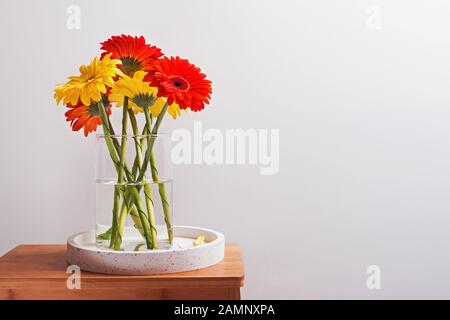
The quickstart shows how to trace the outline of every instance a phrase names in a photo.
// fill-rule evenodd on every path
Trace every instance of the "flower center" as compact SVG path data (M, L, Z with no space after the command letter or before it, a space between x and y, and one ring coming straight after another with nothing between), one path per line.
M100 116L100 111L97 102L93 102L88 108L88 112L91 117L98 116ZM105 107L105 108L107 111L110 107L108 99L106 96L102 96L102 102Z
M97 103L93 103L89 106L88 111L88 112L91 117L98 116L100 115L99 110Z
M185 91L189 89L189 84L183 77L177 76L172 76L170 79L174 87L178 88L177 89Z
M123 72L127 75L132 77L135 72L141 70L142 68L142 66L140 62L134 58L132 57L125 57L121 58L122 63L121 68Z
M132 101L139 107L145 109L152 105L154 105L153 104L155 100L155 96L144 93L140 93L133 97Z

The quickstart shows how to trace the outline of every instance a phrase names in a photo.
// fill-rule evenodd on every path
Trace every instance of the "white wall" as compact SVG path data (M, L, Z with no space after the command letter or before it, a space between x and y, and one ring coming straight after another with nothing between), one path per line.
M42 1L4 0L0 3L1 79L0 155L0 204L0 253L23 243L62 243L70 234L93 227L95 202L93 141L71 131L64 118L64 107L56 106L52 98L53 87L98 53L99 42L116 33L142 34L170 55L180 55L201 66L214 83L213 103L204 112L187 115L175 123L166 123L166 131L179 127L193 128L193 120L201 120L206 128L235 128L280 129L280 172L273 176L260 176L258 166L225 166L187 165L175 167L175 223L210 227L223 231L229 241L241 243L247 273L243 298L450 298L450 236L449 232L450 154L450 37L450 2L398 0L310 1L239 0L117 1L46 0ZM382 268L382 290L372 292L366 288L366 267L373 263ZM66 9L71 3L81 7L81 30L66 29ZM370 19L372 4L380 14L380 28Z

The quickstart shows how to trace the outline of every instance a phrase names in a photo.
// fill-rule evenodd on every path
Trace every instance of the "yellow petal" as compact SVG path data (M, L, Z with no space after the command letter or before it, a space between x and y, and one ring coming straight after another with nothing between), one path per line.
M205 241L205 235L199 235L193 243L193 246L198 246L204 243Z
M163 107L164 107L165 101L164 99L159 98L154 102L152 106L150 106L150 111L152 115L152 116L157 117L160 113Z
M142 71L137 71L136 73L135 71L133 78L138 79L136 80L140 80L142 81L147 73L148 72Z
M81 92L80 99L83 104L87 106L89 106L91 103L88 92L88 90L87 88L83 88L83 90Z

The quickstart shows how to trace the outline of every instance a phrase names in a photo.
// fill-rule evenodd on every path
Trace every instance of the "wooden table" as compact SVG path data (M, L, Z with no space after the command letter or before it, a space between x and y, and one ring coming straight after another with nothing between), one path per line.
M240 299L240 289L243 285L244 277L240 248L238 244L226 244L224 260L218 264L201 270L171 274L146 276L118 276L81 272L80 283L81 289L67 289L68 277L73 277L74 273L67 273L67 264L65 260L65 245L21 245L15 248L0 258L0 299L193 299ZM70 278L69 283L74 283Z

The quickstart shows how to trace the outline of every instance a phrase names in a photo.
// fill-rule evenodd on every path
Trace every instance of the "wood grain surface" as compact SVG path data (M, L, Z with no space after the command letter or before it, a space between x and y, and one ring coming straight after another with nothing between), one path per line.
M66 272L68 266L65 260L66 245L21 245L15 248L0 258L0 299L143 299L240 299L240 288L244 283L244 272L239 244L225 244L225 257L223 261L213 266L199 270L170 274L142 276L120 276L81 272L81 289L67 289L67 279L72 274Z

